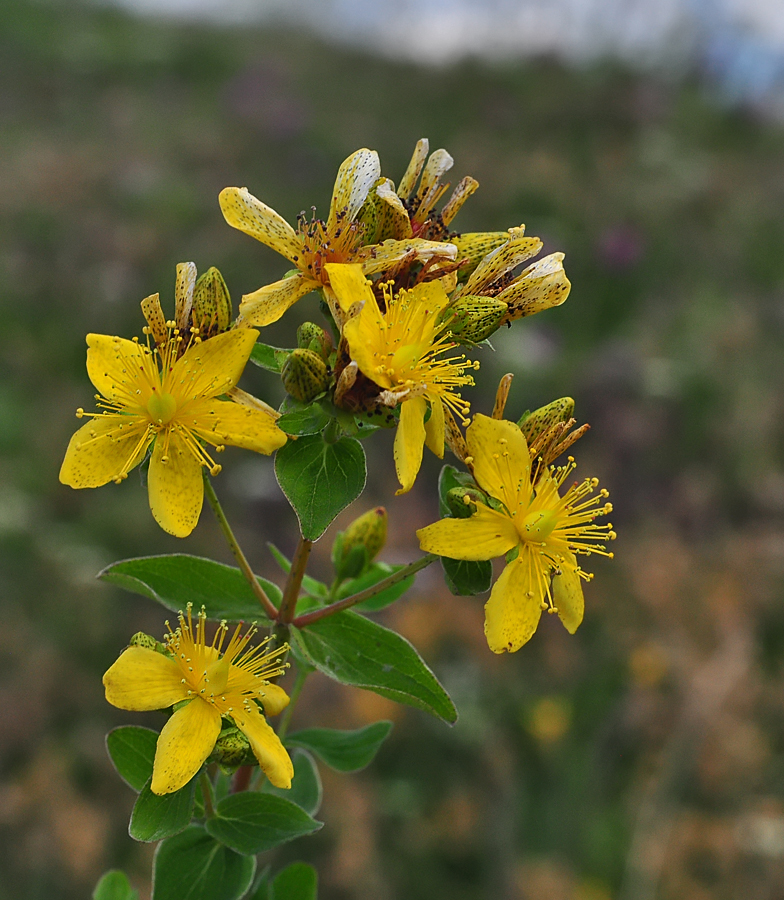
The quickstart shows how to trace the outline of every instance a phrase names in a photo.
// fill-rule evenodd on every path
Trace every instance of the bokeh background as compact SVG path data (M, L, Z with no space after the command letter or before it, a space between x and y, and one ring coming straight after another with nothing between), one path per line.
M103 701L100 676L137 629L160 634L165 616L154 604L95 581L101 567L123 557L177 550L231 561L207 510L190 541L178 542L155 527L137 477L96 491L73 492L56 481L63 450L93 392L84 369L85 332L139 334L141 298L157 290L171 306L176 262L221 268L234 298L282 275L285 261L224 223L215 198L225 185L245 185L288 219L314 204L325 212L338 163L361 145L379 150L385 174L398 180L419 136L453 153L455 180L471 173L482 185L454 223L462 230L502 229L522 222L552 250L563 250L574 291L565 306L515 324L484 351L475 408L488 412L499 376L514 371L509 418L564 394L576 398L578 419L594 426L577 447L580 472L599 475L615 501L616 559L595 563L584 625L573 638L548 616L529 645L511 657L490 654L482 636L483 598L452 598L434 566L419 575L415 591L379 617L414 641L456 700L461 716L455 728L315 675L308 683L293 723L353 727L388 716L394 732L370 769L350 778L324 771L324 830L276 854L275 868L298 855L318 865L324 900L496 897L500 900L777 900L784 897L784 238L784 135L780 118L782 67L774 42L784 31L776 4L754 3L764 27L733 19L729 4L662 4L666 17L646 26L645 4L616 2L591 44L591 15L569 19L569 2L544 17L512 15L539 4L490 3L509 28L453 27L455 3L379 4L380 20L357 14L364 4L293 5L296 17L254 20L252 5L202 6L199 18L145 18L138 10L27 0L1 0L0 16L0 623L0 899L69 900L88 896L102 870L121 865L147 898L152 847L136 844L125 833L134 796L112 771L103 736L115 724L163 721L118 712ZM266 540L291 553L297 534L267 459L229 450L217 487L258 572L275 576ZM389 440L371 442L369 491L337 524L381 501L389 505L391 535L384 559L405 562L416 552L412 529L435 519L437 462L429 457L414 491L397 499ZM316 315L306 300L264 336L272 344L289 345L296 320ZM280 382L255 369L243 384L275 404L283 398ZM316 571L327 575L328 537L313 554Z

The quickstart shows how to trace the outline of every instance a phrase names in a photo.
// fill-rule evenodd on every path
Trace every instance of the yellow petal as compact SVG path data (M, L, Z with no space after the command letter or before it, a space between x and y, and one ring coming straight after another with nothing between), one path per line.
M154 518L164 530L178 537L187 537L198 523L203 501L202 465L177 432L169 431L167 448L166 433L159 434L154 446L148 474L148 491L150 507Z
M473 468L478 484L495 498L503 502L509 512L515 512L520 501L527 506L530 499L530 458L525 439L520 430L514 423L504 420L496 420L477 413L466 432L466 440L470 454L473 459Z
M333 234L337 227L339 214L343 216L346 224L353 222L357 214L364 203L372 186L380 178L381 168L377 152L364 148L352 153L340 166L333 191L327 223L327 234Z
M407 492L412 488L421 465L425 436L424 418L426 407L425 398L420 396L403 401L400 408L400 418L395 437L393 451L396 471L401 487L395 494L399 495Z
M467 259L467 263L460 270L462 277L471 273L486 255L507 241L509 237L508 232L481 232L477 233L465 233L450 238L457 248L457 260Z
M330 279L330 284L344 313L348 312L355 303L366 303L377 308L375 299L370 285L365 277L359 264L349 264L329 263L325 267Z
M94 334L87 334L87 370L90 380L102 395L107 399L124 404L138 402L141 407L148 401L150 390L145 379L141 377L141 368L146 364L148 368L154 367L149 351L138 343L114 336ZM142 390L142 395L136 395L137 388Z
M187 402L206 397L214 397L228 392L239 381L259 332L251 328L236 328L203 341L192 344L164 378L164 389L176 397L179 409Z
M520 539L510 517L483 505L477 505L477 513L466 519L446 518L420 529L416 533L423 551L455 559L478 561L491 559L505 554L519 543Z
M444 409L442 401L440 397L436 397L430 402L431 412L430 417L425 424L425 440L428 447L438 458L443 459L444 453L445 432Z
M441 211L441 220L445 226L448 226L455 217L469 197L479 188L479 182L470 176L465 176L458 184L450 198Z
M509 238L506 242L484 257L466 283L463 293L468 294L481 294L484 288L505 275L524 261L535 255L541 250L542 244L541 239L534 237L524 237L521 229L510 229Z
M285 709L289 704L290 700L289 696L284 689L275 684L269 684L263 687L259 698L264 708L266 715L271 716L277 715Z
M441 178L453 165L454 161L451 155L444 149L442 148L435 151L431 154L423 171L420 183L415 196L418 198L426 198L429 192L437 185Z
M247 324L262 327L270 324L281 318L287 310L305 295L316 289L317 283L301 274L296 273L248 294L243 295L239 309L240 315Z
M185 786L197 773L213 749L221 728L221 716L215 707L206 701L196 697L172 715L163 728L157 742L151 786L152 792L159 795L171 793Z
M234 402L212 399L203 401L189 411L188 425L197 435L213 445L223 444L240 447L269 455L286 443L287 436L276 424L276 416L262 409L255 409L249 406Z
M422 138L417 142L414 152L406 170L400 182L398 190L400 197L408 199L414 188L427 158L429 151L429 142L427 138Z
M560 305L566 300L570 292L571 284L566 276L562 262L565 254L559 252L551 254L525 269L523 273L497 297L507 303L508 311L501 320L501 324Z
M182 683L182 674L174 661L162 654L148 648L133 646L126 649L104 675L103 680L107 701L120 709L136 711L147 711L166 708L186 698L188 689Z
M382 272L401 260L413 251L416 259L424 261L435 257L450 260L455 260L457 253L457 248L451 243L431 241L415 238L410 238L402 240L388 240L370 247L363 247L357 252L356 257L361 260L362 270L366 275Z
M376 194L381 199L382 234L390 234L399 239L407 239L413 236L412 228L408 212L402 202L399 195L394 191L394 185L388 178L376 188Z
M292 227L277 213L255 197L245 188L228 187L220 192L219 199L221 209L228 224L260 241L296 264L302 252L302 242Z
M99 487L127 472L141 461L153 437L147 434L147 422L137 417L105 416L100 415L93 418L71 437L59 475L61 483L77 488Z
M561 566L561 574L553 575L552 586L553 601L559 617L569 633L574 634L581 623L584 615L584 599L582 587L582 580L579 576L577 562L573 553L569 552L566 560Z
M140 304L143 314L157 346L161 347L166 343L168 336L168 331L166 323L166 319L160 301L159 293L156 293L143 299Z
M542 585L538 580L529 554L523 549L517 559L508 564L495 584L485 607L485 633L489 647L494 653L514 652L524 645L535 632L542 612L541 605L543 597Z
M277 735L269 725L256 705L251 704L247 707L239 707L230 713L237 726L247 737L260 766L272 784L280 788L290 788L294 773L292 761Z

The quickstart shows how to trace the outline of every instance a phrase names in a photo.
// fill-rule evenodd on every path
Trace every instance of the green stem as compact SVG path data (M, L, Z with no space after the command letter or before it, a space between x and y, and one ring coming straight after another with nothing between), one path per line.
M214 817L215 813L212 801L212 794L210 782L206 772L203 770L200 776L200 784L203 800L205 815L207 819Z
M296 678L290 694L290 701L281 718L277 734L282 743L287 733L295 706L297 702L305 682L310 672L303 668L298 668Z
M248 582L268 617L275 620L279 612L269 598L253 572L246 558L235 537L221 506L208 475L205 469L204 476L205 494L227 542L245 578Z
M425 556L407 565L365 590L324 607L311 611L293 619L290 623L296 627L301 628L369 599L426 567L440 557L432 554L426 554Z
M295 553L284 589L280 609L277 616L279 623L288 624L293 620L297 601L308 560L313 544L310 540L301 537Z

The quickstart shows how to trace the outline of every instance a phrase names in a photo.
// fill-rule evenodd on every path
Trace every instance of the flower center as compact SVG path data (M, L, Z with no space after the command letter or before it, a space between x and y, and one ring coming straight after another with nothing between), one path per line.
M558 517L554 512L547 510L540 510L531 512L523 519L521 535L524 540L543 542L548 538L558 523Z
M215 693L221 693L225 691L231 666L228 658L224 655L219 659L209 665L206 671L205 681L209 683L210 690Z
M155 392L150 397L147 403L147 410L153 422L159 425L165 425L169 423L175 414L177 407L177 403L174 397L169 393L163 393L159 394Z

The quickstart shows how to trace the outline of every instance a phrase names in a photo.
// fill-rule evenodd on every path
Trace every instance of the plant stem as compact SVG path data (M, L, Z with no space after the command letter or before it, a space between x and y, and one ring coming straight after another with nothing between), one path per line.
M204 809L206 818L212 818L215 814L215 812L212 801L212 792L209 778L206 771L202 770L200 777L200 784L203 800Z
M411 563L365 590L324 607L312 611L295 618L290 622L294 626L300 628L306 626L373 597L429 565L440 557L432 554L428 554Z
M298 668L296 678L290 694L290 701L281 718L277 733L279 738L282 742L286 736L293 712L305 682L309 674L309 670L302 668Z
M297 601L313 542L301 537L295 553L284 589L280 608L277 618L280 623L287 624L293 620Z
M248 765L243 765L237 769L233 777L230 791L232 794L241 792L247 790L250 784L252 776L256 767Z
M278 617L278 611L269 598L253 572L246 558L235 537L221 506L208 475L205 470L204 475L205 494L226 540L245 578L248 582L268 617L274 620Z

